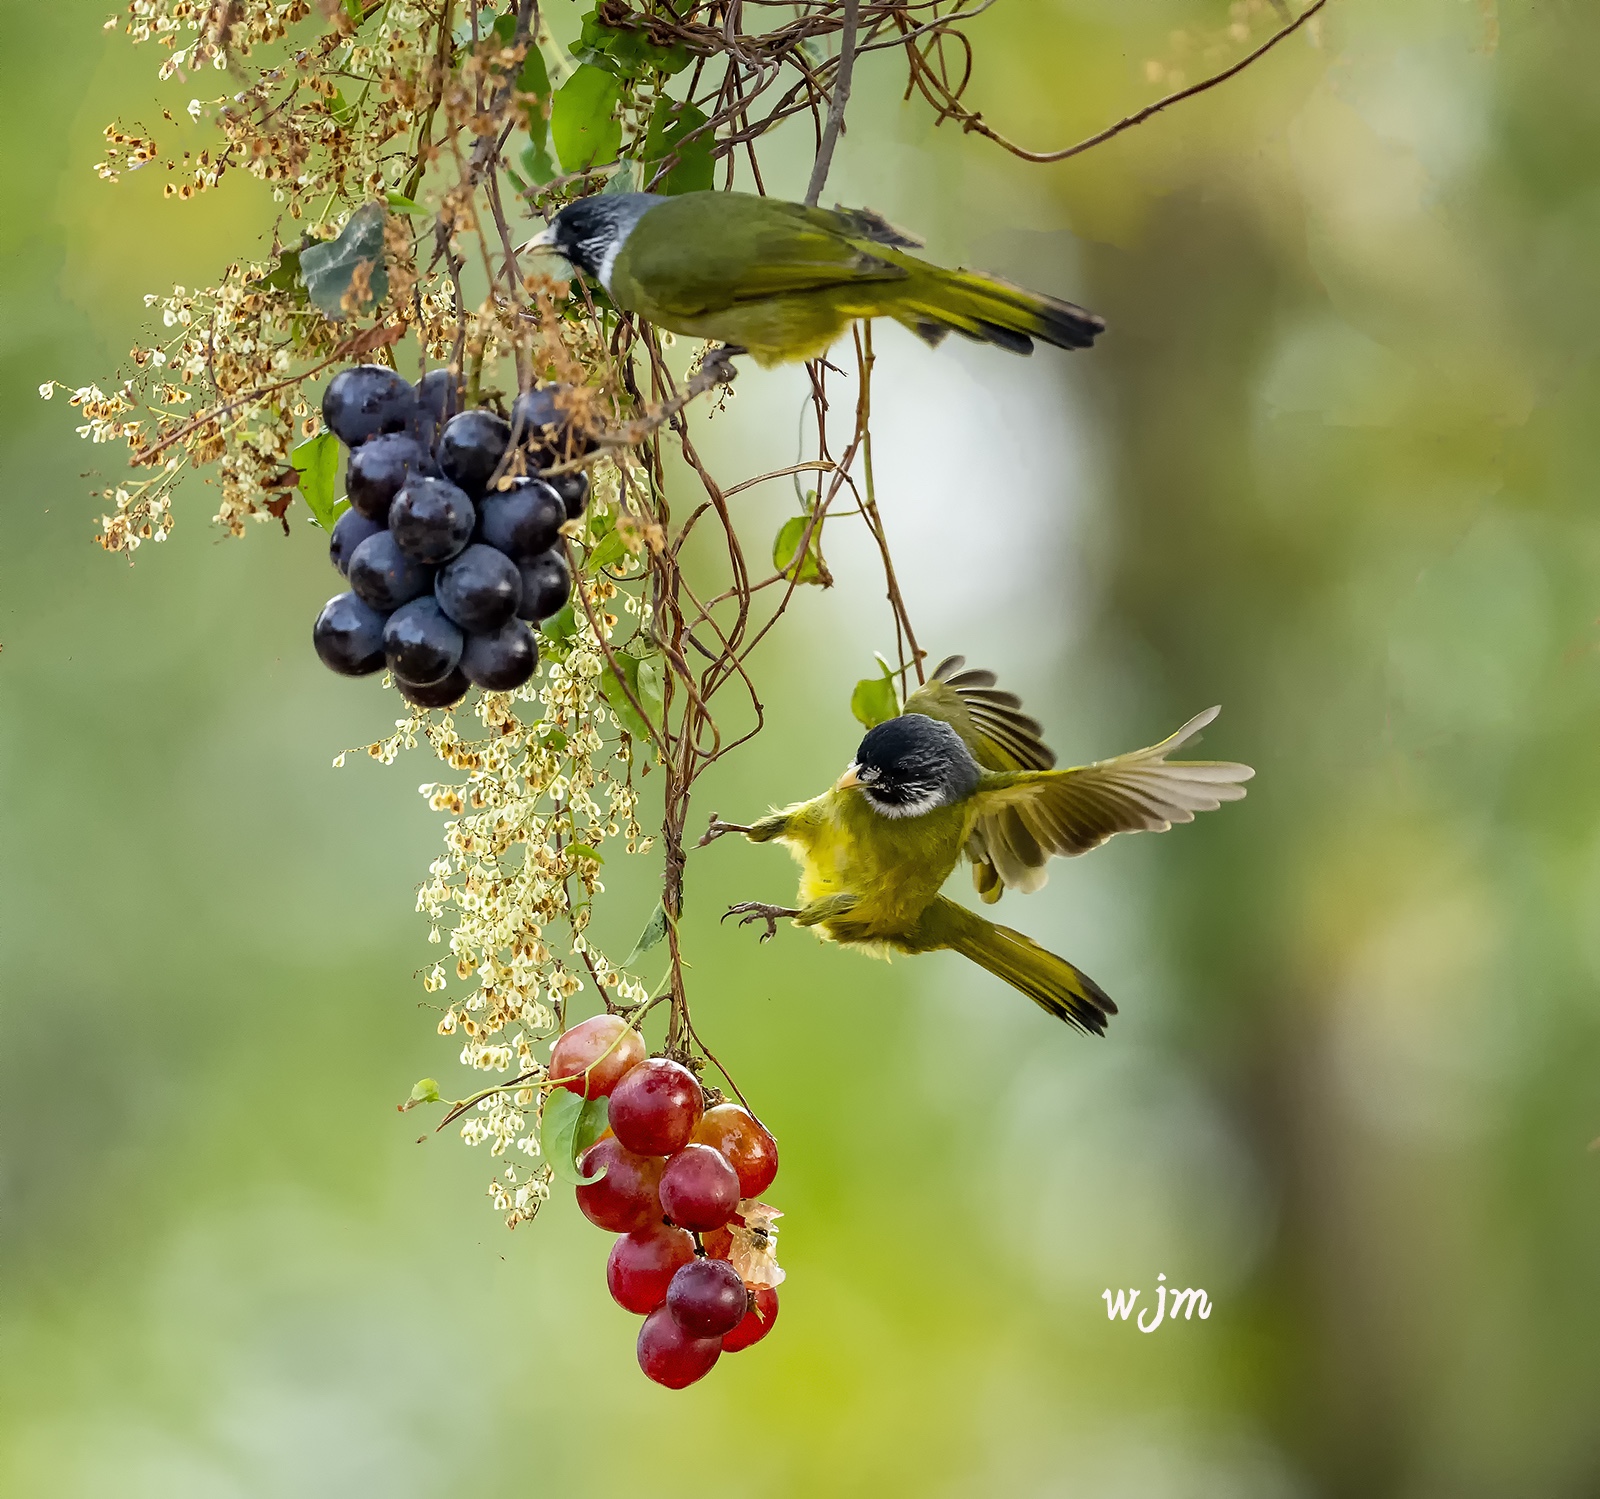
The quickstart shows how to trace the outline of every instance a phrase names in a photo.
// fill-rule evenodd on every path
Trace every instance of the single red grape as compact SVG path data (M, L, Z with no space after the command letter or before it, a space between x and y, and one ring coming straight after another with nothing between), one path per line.
M737 1271L726 1261L701 1257L680 1268L673 1277L666 1298L667 1309L686 1333L695 1337L721 1337L736 1328L746 1314L748 1298L745 1285Z
M607 1283L614 1300L626 1310L644 1316L664 1304L674 1275L695 1259L693 1240L685 1231L659 1223L617 1238L607 1261Z
M692 1137L695 1142L710 1146L720 1152L734 1168L739 1178L741 1199L758 1198L772 1183L778 1171L778 1151L775 1139L754 1117L737 1104L725 1103L716 1106L706 1112Z
M659 1195L663 1213L681 1227L702 1231L717 1229L727 1223L739 1202L739 1179L733 1168L720 1153L706 1145L690 1144L668 1160L659 1183Z
M770 1331L778 1313L778 1298L775 1288L763 1285L750 1287L751 1304L740 1323L722 1338L723 1351L731 1353L739 1351L759 1341Z
M696 1076L678 1063L665 1058L651 1058L636 1065L610 1094L609 1122L618 1139L631 1150L643 1155L670 1155L684 1148L703 1113L703 1096Z
M646 1051L644 1039L618 1016L601 1013L570 1028L557 1040L551 1054L549 1075L552 1080L567 1079L558 1085L587 1099L609 1095L625 1074L645 1059Z
M722 1342L716 1338L695 1338L685 1333L666 1307L662 1306L650 1313L641 1327L636 1346L639 1365L648 1378L669 1388L678 1389L693 1383L710 1371L722 1352Z
M594 1225L614 1233L627 1233L659 1223L662 1215L658 1192L664 1162L660 1157L640 1156L626 1149L613 1136L596 1141L577 1162L585 1177L605 1168L600 1181L574 1188L580 1210Z

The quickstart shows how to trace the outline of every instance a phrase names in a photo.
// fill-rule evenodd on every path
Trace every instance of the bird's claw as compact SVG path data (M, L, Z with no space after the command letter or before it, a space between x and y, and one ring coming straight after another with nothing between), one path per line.
M696 846L704 847L726 833L747 833L750 829L746 826L721 821L717 813L713 812L710 816L709 825L698 841Z
M709 380L717 384L731 384L737 376L737 370L732 361L733 356L747 353L744 348L736 345L722 344L709 348L702 361L702 370Z
M745 902L730 906L721 919L725 921L729 916L740 915L740 927L755 921L765 921L766 930L759 940L764 943L772 938L776 932L778 918L791 918L799 914L797 910L756 902Z

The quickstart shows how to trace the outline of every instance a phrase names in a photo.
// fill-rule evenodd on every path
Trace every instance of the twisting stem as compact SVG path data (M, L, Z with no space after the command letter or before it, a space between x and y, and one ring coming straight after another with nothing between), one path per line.
M818 202L829 172L833 155L843 124L851 89L860 5L860 0L845 0L844 23L840 52L826 121L805 198L807 206L815 206Z
M860 375L860 393L858 399L858 425L862 435L864 493L859 503L881 555L888 599L895 619L902 690L907 686L907 671L914 670L920 683L925 681L922 663L926 653L918 646L896 575L882 520L876 504L871 442L871 380L875 359L871 337L871 324L870 320L856 325L855 337Z
M1023 160L1034 163L1053 163L1079 155L1138 125L1171 106L1207 91L1227 81L1251 65L1308 22L1326 6L1327 0L1315 0L1306 10L1233 65L1190 86L1172 93L1071 146L1050 152L1033 152L1020 147L986 124L978 112L968 111L951 97L943 107L945 113L960 120L964 130L978 133Z

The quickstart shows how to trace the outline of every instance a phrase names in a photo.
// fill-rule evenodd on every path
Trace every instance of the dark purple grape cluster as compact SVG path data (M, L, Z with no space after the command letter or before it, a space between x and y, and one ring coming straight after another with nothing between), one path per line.
M572 584L559 527L583 514L588 498L588 477L581 471L543 476L544 470L587 449L558 400L560 386L545 386L518 397L511 422L484 408L463 410L459 389L447 369L431 371L415 388L384 365L362 365L343 370L330 381L322 402L323 423L349 450L346 485L350 507L333 526L329 557L351 587L327 602L314 624L314 648L330 670L356 677L389 667L404 698L422 708L452 706L474 685L494 692L515 689L531 679L539 660L533 625L565 606ZM515 430L526 473L498 481Z

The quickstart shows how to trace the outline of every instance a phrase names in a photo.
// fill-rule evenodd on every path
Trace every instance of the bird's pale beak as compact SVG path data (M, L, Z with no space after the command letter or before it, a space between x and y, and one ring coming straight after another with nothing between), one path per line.
M836 783L836 789L844 789L859 786L858 766L853 762L846 770Z
M551 224L520 247L522 252L540 249L553 249L555 244L555 227Z

